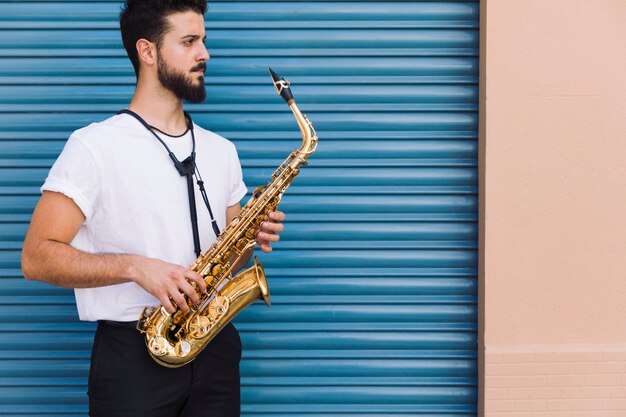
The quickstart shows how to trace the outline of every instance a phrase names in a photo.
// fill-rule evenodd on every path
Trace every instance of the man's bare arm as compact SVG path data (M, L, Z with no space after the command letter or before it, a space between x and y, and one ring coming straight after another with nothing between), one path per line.
M181 266L154 259L125 254L91 254L75 249L69 244L76 235L85 218L82 212L73 200L60 193L45 191L34 212L29 230L26 236L22 253L22 270L26 278L38 280L65 287L84 288L104 286L128 282L135 282L157 298L169 312L175 311L172 300L184 310L188 308L181 293L187 294L194 302L198 302L198 296L189 281L196 282L202 291L206 291L206 286L201 276Z

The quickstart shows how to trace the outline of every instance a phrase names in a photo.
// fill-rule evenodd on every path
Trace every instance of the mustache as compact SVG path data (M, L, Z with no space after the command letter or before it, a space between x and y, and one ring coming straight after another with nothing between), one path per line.
M207 72L206 71L206 63L202 62L203 63L200 63L191 69L191 72L200 71L198 70L202 70L203 73Z

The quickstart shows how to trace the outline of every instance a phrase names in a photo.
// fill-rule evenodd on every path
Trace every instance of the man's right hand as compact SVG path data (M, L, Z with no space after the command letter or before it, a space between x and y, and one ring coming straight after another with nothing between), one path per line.
M161 260L137 256L133 256L131 263L133 270L133 280L145 290L157 298L170 314L175 313L177 305L185 314L189 311L189 307L185 301L184 295L188 296L192 303L196 304L200 301L198 294L192 283L195 283L200 293L206 293L206 285L202 276L197 273L178 265L172 264Z

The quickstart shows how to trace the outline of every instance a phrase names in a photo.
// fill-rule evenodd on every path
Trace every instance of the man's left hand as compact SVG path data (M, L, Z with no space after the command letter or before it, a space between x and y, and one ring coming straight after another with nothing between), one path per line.
M284 230L284 226L282 223L285 219L285 214L279 211L269 212L269 219L263 222L257 235L257 242L260 248L263 252L268 253L272 251L271 242L277 242L280 238L279 233Z

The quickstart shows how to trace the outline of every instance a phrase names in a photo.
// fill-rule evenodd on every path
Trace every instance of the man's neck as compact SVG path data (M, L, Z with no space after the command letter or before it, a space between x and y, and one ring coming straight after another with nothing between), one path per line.
M175 136L182 134L187 130L187 121L184 116L182 100L175 96L172 92L161 87L156 89L154 85L149 86L142 82L141 78L137 85L134 96L128 107L130 110L140 115L150 125L170 135Z

